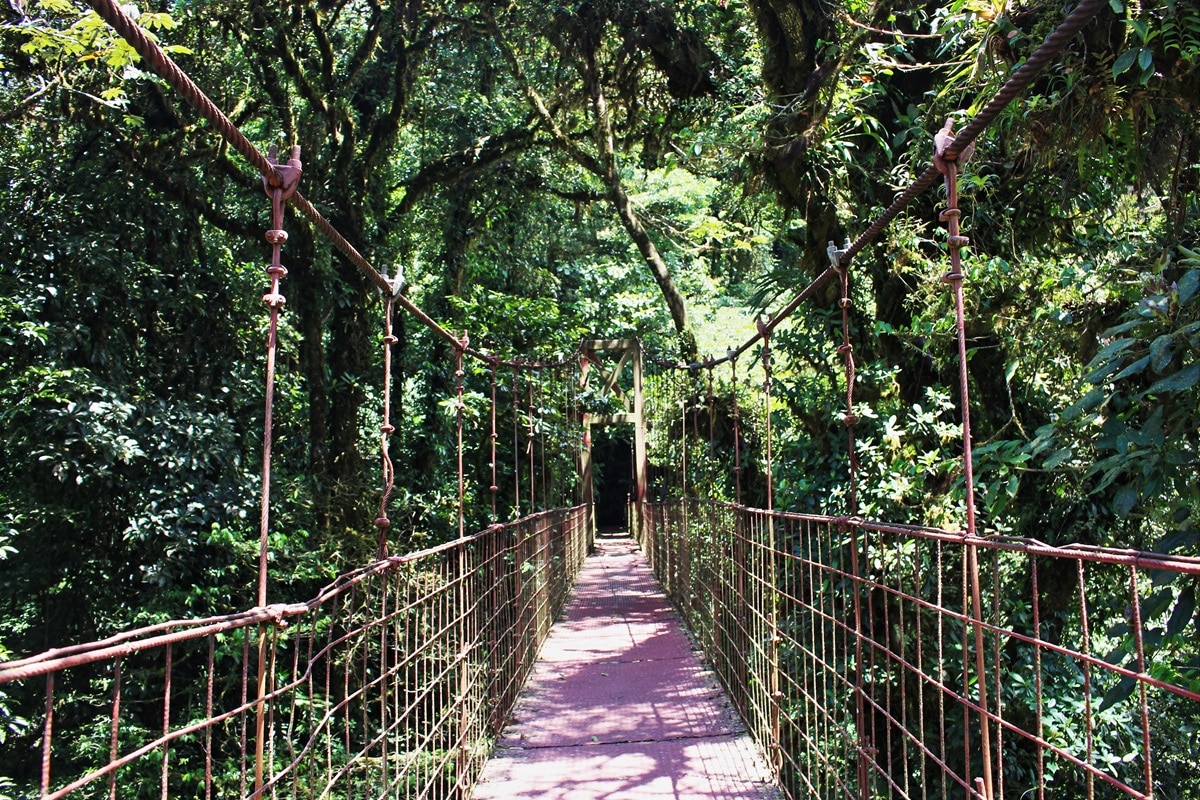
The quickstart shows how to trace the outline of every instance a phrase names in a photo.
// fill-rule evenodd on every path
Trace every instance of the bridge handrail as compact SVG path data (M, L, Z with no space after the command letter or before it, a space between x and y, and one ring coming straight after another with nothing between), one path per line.
M911 524L892 523L867 517L817 514L797 512L775 511L771 513L779 519L797 520L854 526L883 533L907 534L959 544L975 545L981 548L1013 551L1048 557L1070 557L1090 562L1134 566L1145 569L1161 569L1185 575L1200 576L1200 557L1127 548L1120 548L1083 544L1053 545L1032 537L1017 537L1000 534L969 536L963 531ZM765 510L712 499L688 498L702 504L726 505L742 510L765 513Z
M27 788L47 800L66 797L106 779L111 797L119 784L161 780L163 796L273 796L289 787L297 798L316 785L319 797L357 785L410 786L431 797L439 791L468 792L554 619L562 608L587 549L587 509L577 506L539 511L418 552L386 557L342 575L305 602L261 606L232 614L152 624L89 643L58 648L0 664L0 698L14 737L41 739L41 748L10 743L0 764L0 786Z
M1176 658L1175 645L1194 638L1198 620L1193 607L1200 557L1080 544L1052 545L1035 539L1000 535L976 536L919 525L901 525L856 517L767 511L723 501L690 497L649 503L641 542L657 574L764 749L773 754L789 795L854 797L900 789L901 796L936 796L938 786L977 800L1021 794L1081 796L1101 783L1125 797L1154 798L1189 766L1175 726L1200 704L1200 672ZM966 565L980 563L986 592L971 592ZM980 703L976 688L985 682L992 703ZM982 780L986 764L996 781L994 790Z
M210 635L268 623L280 626L288 619L305 615L369 577L452 550L478 540L497 529L525 524L569 509L552 509L535 513L505 524L497 523L473 534L418 551L385 557L341 575L307 602L278 604L256 607L233 613L194 619L180 619L139 627L96 641L49 649L28 657L0 662L0 685L11 681L22 680L60 670L106 660L185 641L200 639Z

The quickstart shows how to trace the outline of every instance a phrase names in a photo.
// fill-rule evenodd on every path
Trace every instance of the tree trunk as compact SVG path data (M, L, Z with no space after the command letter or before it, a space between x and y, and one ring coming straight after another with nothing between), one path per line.
M698 359L698 348L690 322L684 298L672 278L668 267L638 216L623 186L616 161L614 137L611 118L596 67L594 50L589 50L586 54L584 82L591 97L595 118L595 136L600 156L599 163L591 163L592 170L604 181L608 197L623 225L646 262L666 302L680 340L681 357L692 363ZM589 167L589 163L581 162L583 166Z
M642 255L651 271L668 307L680 339L681 356L686 360L695 361L698 357L698 348L684 299L670 274L668 267L636 213L619 179L615 178L608 186L608 195L622 223Z

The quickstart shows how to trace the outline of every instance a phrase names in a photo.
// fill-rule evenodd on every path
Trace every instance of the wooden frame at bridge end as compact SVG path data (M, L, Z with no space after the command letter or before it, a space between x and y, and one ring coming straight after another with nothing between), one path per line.
M581 343L582 360L580 386L587 385L589 367L594 367L605 383L601 395L617 397L625 412L608 414L584 413L582 419L584 430L584 446L581 451L580 473L582 478L583 500L588 510L589 548L593 548L596 531L596 519L592 473L591 430L593 426L630 424L634 426L634 501L632 505L631 533L641 541L645 516L644 507L648 494L647 479L648 474L643 379L642 350L640 339L588 339ZM632 372L631 397L621 390L618 383L627 366ZM606 369L602 356L617 354L617 364L611 371Z

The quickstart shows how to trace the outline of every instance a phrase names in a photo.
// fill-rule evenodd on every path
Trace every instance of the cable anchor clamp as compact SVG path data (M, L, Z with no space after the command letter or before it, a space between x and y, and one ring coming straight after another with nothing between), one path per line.
M954 121L953 117L947 117L943 126L934 136L934 165L943 175L948 175L953 164L956 176L972 157L975 149L975 140L968 142L960 150L955 150L950 146L957 140L953 131Z
M831 239L828 243L827 250L827 255L833 268L840 270L842 269L841 258L850 249L851 245L850 239L846 237L842 248L839 250Z
M397 265L396 269L396 273L394 277L388 279L386 268L382 271L381 275L389 287L392 298L399 297L403 291L407 288L407 283L404 275L403 266ZM379 287L380 294L386 294L384 288Z
M268 160L273 168L272 173L262 175L264 190L269 197L274 197L274 190L281 190L280 200L286 200L295 192L302 174L302 163L300 159L300 145L292 145L290 156L286 163L279 163L277 159L278 145L272 144L268 152Z

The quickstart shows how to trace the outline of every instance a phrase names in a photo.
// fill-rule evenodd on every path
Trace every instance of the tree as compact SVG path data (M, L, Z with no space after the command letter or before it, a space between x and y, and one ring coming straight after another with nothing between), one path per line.
M642 216L631 199L619 151L630 151L637 142L644 158L652 158L686 122L672 112L692 101L717 95L717 81L725 70L720 58L693 28L680 27L676 19L688 12L675 4L633 5L617 2L580 2L558 9L546 38L524 38L527 46L518 51L509 30L530 30L534 23L514 8L502 18L490 17L491 30L519 85L553 147L600 182L602 194L642 256L670 311L684 360L695 361L699 355L685 299ZM547 74L531 74L525 63L556 64L564 68ZM539 78L550 81L551 104L537 84Z

